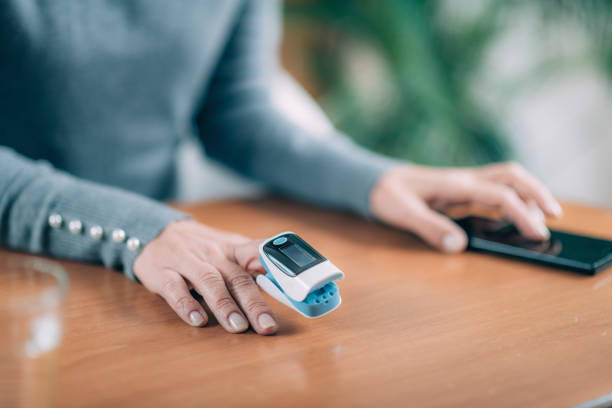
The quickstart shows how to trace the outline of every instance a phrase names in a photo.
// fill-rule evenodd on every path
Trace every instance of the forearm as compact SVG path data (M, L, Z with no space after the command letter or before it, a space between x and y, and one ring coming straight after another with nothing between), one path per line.
M325 137L318 137L288 121L270 105L245 107L241 110L234 109L229 117L218 116L206 124L207 133L219 136L205 139L208 154L248 176L264 182L271 188L285 194L314 203L348 209L364 215L370 215L369 200L370 192L382 174L395 163L392 160L370 152L354 144L343 135L338 134Z
M124 271L129 277L133 278L132 265L141 248L160 233L163 228L171 222L187 216L166 206L141 196L113 188L81 180L53 169L47 164L28 160L8 149L0 147L0 245L28 252L103 264L108 267Z
M246 3L226 48L207 92L205 101L198 115L197 123L208 154L248 176L264 182L270 187L287 194L316 203L351 209L364 214L369 214L369 193L381 174L392 165L392 161L364 150L338 134L323 138L314 135L287 120L274 106L271 100L273 82L280 69L278 58L278 45L280 38L280 18L278 1L252 1Z

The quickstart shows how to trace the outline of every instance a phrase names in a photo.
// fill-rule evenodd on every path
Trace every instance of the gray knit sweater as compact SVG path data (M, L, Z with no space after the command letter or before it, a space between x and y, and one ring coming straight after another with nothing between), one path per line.
M272 0L3 0L0 4L0 245L29 252L98 263L121 270L133 279L132 264L139 251L169 223L186 216L155 200L172 198L178 143L186 135L195 135L203 143L209 156L281 193L323 205L339 207L367 214L369 191L390 162L353 145L342 135L318 139L290 122L274 109L270 99L270 84L278 69L279 5Z

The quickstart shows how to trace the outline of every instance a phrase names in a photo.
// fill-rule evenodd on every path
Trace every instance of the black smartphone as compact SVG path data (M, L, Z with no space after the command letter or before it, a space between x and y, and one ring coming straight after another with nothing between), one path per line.
M565 269L588 275L594 275L612 265L612 241L585 236L561 231L551 230L550 240L542 241L534 241L522 236L516 227L510 222L471 216L455 220L466 232L469 238L468 249L492 253L535 262Z

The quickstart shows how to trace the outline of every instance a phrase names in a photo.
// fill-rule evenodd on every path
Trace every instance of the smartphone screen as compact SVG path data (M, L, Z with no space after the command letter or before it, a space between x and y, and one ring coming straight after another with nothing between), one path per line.
M469 248L476 250L499 254L538 262L587 274L595 274L612 264L612 241L559 231L551 230L550 239L543 241L535 241L524 237L513 224L505 221L494 220L478 217L466 217L456 221L466 232L469 238Z

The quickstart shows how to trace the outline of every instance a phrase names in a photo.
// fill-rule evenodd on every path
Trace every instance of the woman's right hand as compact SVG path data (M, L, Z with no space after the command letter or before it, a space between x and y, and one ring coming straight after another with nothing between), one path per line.
M136 259L134 265L134 273L147 289L162 296L179 317L192 326L203 326L208 322L208 317L202 306L189 292L191 287L201 295L219 323L227 332L238 333L247 330L250 325L258 334L267 335L277 332L278 324L253 279L253 275L264 272L259 260L258 246L260 242L252 240L243 236L214 229L192 220L184 220L169 224L158 237L145 246Z

